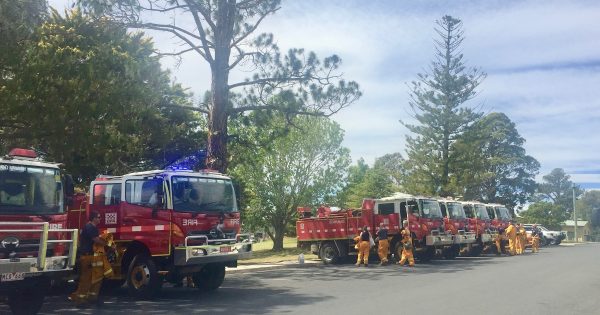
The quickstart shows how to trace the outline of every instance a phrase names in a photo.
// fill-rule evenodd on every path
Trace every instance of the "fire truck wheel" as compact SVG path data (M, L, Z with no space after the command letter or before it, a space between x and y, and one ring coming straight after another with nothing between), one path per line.
M37 314L43 305L45 293L44 286L30 286L25 288L14 290L8 297L8 304L13 314L18 315L24 315Z
M201 271L196 273L192 275L192 279L195 286L200 290L206 292L215 290L219 288L222 284L224 280L225 276L225 268L224 264L207 264Z
M137 254L129 266L127 280L128 291L131 296L141 299L151 299L157 295L161 288L162 283L162 279L159 274L156 266L152 259L147 254Z
M339 256L336 247L331 243L327 242L327 243L322 244L320 250L320 257L324 264L334 264L339 260Z
M477 257L480 256L483 250L483 245L481 244L478 245L480 246L475 246L471 247L470 251L469 252L469 256L473 257Z

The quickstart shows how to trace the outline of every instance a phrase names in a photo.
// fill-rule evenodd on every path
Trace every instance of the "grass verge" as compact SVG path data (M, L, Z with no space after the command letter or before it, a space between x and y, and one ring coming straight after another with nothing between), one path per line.
M238 265L257 264L279 263L286 261L297 261L300 253L304 253L305 260L319 259L316 255L310 253L297 247L296 238L290 237L285 237L283 244L284 250L276 252L272 250L273 242L269 240L253 244L253 258L245 260L238 261Z

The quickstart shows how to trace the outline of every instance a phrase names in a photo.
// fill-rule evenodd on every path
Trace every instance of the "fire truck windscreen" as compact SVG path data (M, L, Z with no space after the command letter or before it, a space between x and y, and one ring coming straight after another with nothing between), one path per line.
M452 202L447 204L447 206L449 210L449 214L451 219L465 219L466 217L462 204L458 203L452 203Z
M511 219L511 217L507 208L503 207L499 207L498 210L501 219L506 221Z
M483 219L485 220L490 219L489 214L488 216L487 210L485 206L480 204L476 204L475 206L476 214L477 219Z
M6 164L0 164L0 213L5 214L49 214L62 213L64 210L64 199L63 190L60 173L58 169L45 168L41 167Z
M233 186L230 180L200 177L180 176L172 176L173 202L173 211L198 212L238 212Z
M422 210L422 216L425 218L442 218L442 215L440 207L438 202L435 200L420 199L419 201L419 205Z

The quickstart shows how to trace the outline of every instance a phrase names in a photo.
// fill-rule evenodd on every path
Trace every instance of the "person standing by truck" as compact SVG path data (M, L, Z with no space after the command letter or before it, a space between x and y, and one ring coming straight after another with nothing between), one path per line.
M516 237L517 239L516 233L516 229L514 225L513 226L513 221L510 221L505 233L509 241L509 254L512 256L516 254Z
M94 257L94 245L97 244L103 246L108 243L101 237L97 227L100 222L100 216L98 212L91 212L89 216L89 222L83 228L80 236L79 257L79 281L77 290L69 296L70 300L78 304L82 304L92 302L99 302L98 296L102 282L102 278L98 279L93 279L94 267L104 267L101 265L98 266L98 261L103 261Z
M358 242L357 246L358 252L358 257L357 261L356 266L360 266L363 262L365 267L368 267L368 262L370 247L370 242L371 236L368 230L368 226L364 226L360 235L353 239Z
M532 235L532 253L536 253L539 252L539 242L541 234L541 230L537 227L537 223L532 226L531 237Z
M378 253L380 260L380 265L387 265L388 261L389 245L388 234L388 230L386 226L382 223L380 223L379 229L377 233L378 249Z
M409 264L409 267L414 267L415 262L414 264L413 248L412 239L408 227L406 227L402 230L401 234L402 232L403 237L401 241L402 245L402 253L401 260L397 263L400 265L404 265L407 260Z

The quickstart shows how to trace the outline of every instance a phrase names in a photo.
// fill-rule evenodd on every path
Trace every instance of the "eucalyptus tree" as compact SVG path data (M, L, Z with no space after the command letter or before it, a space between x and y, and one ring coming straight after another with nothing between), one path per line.
M338 112L359 98L361 94L357 82L345 82L339 70L341 58L335 54L320 60L314 53L300 48L281 53L272 34L257 33L262 21L280 9L281 0L78 0L89 11L122 23L128 27L163 32L177 38L180 49L160 52L161 55L181 56L188 53L194 54L209 66L211 83L210 90L205 101L192 109L208 116L207 165L211 168L225 172L228 165L229 120L249 111L277 110L291 116L299 115L328 116ZM292 94L298 101L291 107L271 102L272 98L283 93ZM234 74L247 75L245 79L233 80Z

